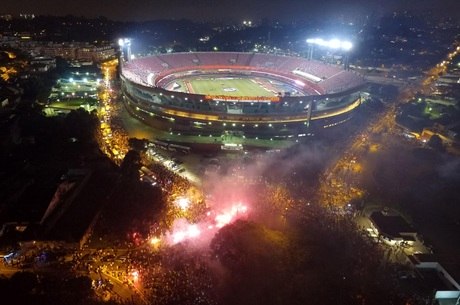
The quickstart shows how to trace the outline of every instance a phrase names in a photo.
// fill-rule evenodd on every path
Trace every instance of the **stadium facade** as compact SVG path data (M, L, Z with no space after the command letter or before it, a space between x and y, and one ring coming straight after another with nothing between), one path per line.
M296 139L329 128L339 125L349 120L360 103L360 91L365 82L362 76L354 72L345 70L340 66L326 64L304 58L254 53L220 52L194 52L165 54L122 61L121 78L125 104L128 110L133 116L158 129L185 136L214 136L231 135L245 139ZM213 79L217 82L223 79L243 78L253 80L259 79L267 86L277 83L280 90L264 96L236 95L233 88L218 93L204 92L196 93L186 80L192 77ZM185 86L178 90L180 79Z

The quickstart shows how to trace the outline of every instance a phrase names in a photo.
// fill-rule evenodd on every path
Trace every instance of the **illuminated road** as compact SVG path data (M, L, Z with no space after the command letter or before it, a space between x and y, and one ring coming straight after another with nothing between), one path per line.
M98 116L100 120L100 133L98 139L99 145L102 151L117 164L119 164L128 150L127 136L122 128L113 122L114 115L119 112L120 105L113 101L117 94L112 87L112 84L116 77L118 60L113 60L108 62L103 63L101 67L101 71L104 77L104 84L100 86L99 97L100 104L98 112Z
M376 148L383 143L367 143L368 140L374 138L372 135L382 135L385 131L389 134L396 134L395 121L398 105L411 101L417 92L427 93L430 92L432 84L446 71L446 67L452 58L460 53L460 47L456 47L455 50L447 55L447 59L438 64L426 73L426 78L421 80L418 85L409 85L403 88L393 105L389 106L382 115L370 122L366 129L351 140L349 145L343 151L342 155L326 169L322 176L317 196L317 200L326 206L343 207L353 200L362 198L366 193L355 183L351 181L356 181L361 172L359 169L360 164L356 157L362 155L364 144L374 144Z
M326 169L321 177L316 200L324 205L341 214L352 201L365 198L365 190L361 189L358 183L362 178L362 167L361 158L365 159L367 154L374 153L386 145L391 145L391 141L400 137L397 129L395 119L399 105L413 100L417 92L428 94L433 90L432 85L446 70L446 66L452 58L460 52L460 46L455 51L447 55L448 60L443 61L428 71L426 78L421 80L418 85L404 87L393 105L389 106L383 114L371 121L364 130L352 139L339 158ZM367 235L380 245L384 251L386 260L403 264L407 263L407 256L417 253L432 253L430 248L417 238L412 245L403 245L399 243L382 239L375 230L369 219L371 212L382 210L382 206L370 206L367 202L362 212L357 214L354 219L359 228L363 229L363 234Z
M19 268L3 265L5 264L0 264L0 275L6 277L10 277L14 274L19 271L32 271L30 270L24 270Z

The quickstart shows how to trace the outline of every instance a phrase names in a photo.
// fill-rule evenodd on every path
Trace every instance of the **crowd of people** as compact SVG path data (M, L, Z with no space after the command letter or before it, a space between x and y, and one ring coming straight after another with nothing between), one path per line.
M206 257L198 253L191 253L186 249L179 246L172 248L165 248L160 251L156 252L145 250L136 252L133 256L133 261L136 262L134 267L139 273L139 282L136 284L149 302L156 304L216 304L215 300L213 296L216 281L206 262Z

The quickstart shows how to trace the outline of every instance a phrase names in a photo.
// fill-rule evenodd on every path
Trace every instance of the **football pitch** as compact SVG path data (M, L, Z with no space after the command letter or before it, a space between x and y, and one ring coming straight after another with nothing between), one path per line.
M240 96L249 96L253 97L270 96L275 96L276 94L268 88L271 85L266 81L262 81L252 78L235 78L231 77L217 78L207 78L200 77L196 78L190 78L182 80L180 84L184 91L189 93L211 95Z

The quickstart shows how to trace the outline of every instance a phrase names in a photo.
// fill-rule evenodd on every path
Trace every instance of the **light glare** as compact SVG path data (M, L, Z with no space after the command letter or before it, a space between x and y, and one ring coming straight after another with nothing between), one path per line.
M321 38L310 38L306 40L307 43L321 46L334 49L340 49L345 51L349 51L352 47L352 43L349 41L342 41L338 39L325 40Z
M185 197L178 197L180 198L176 199L175 204L182 210L187 210L189 208L190 204L190 199Z

